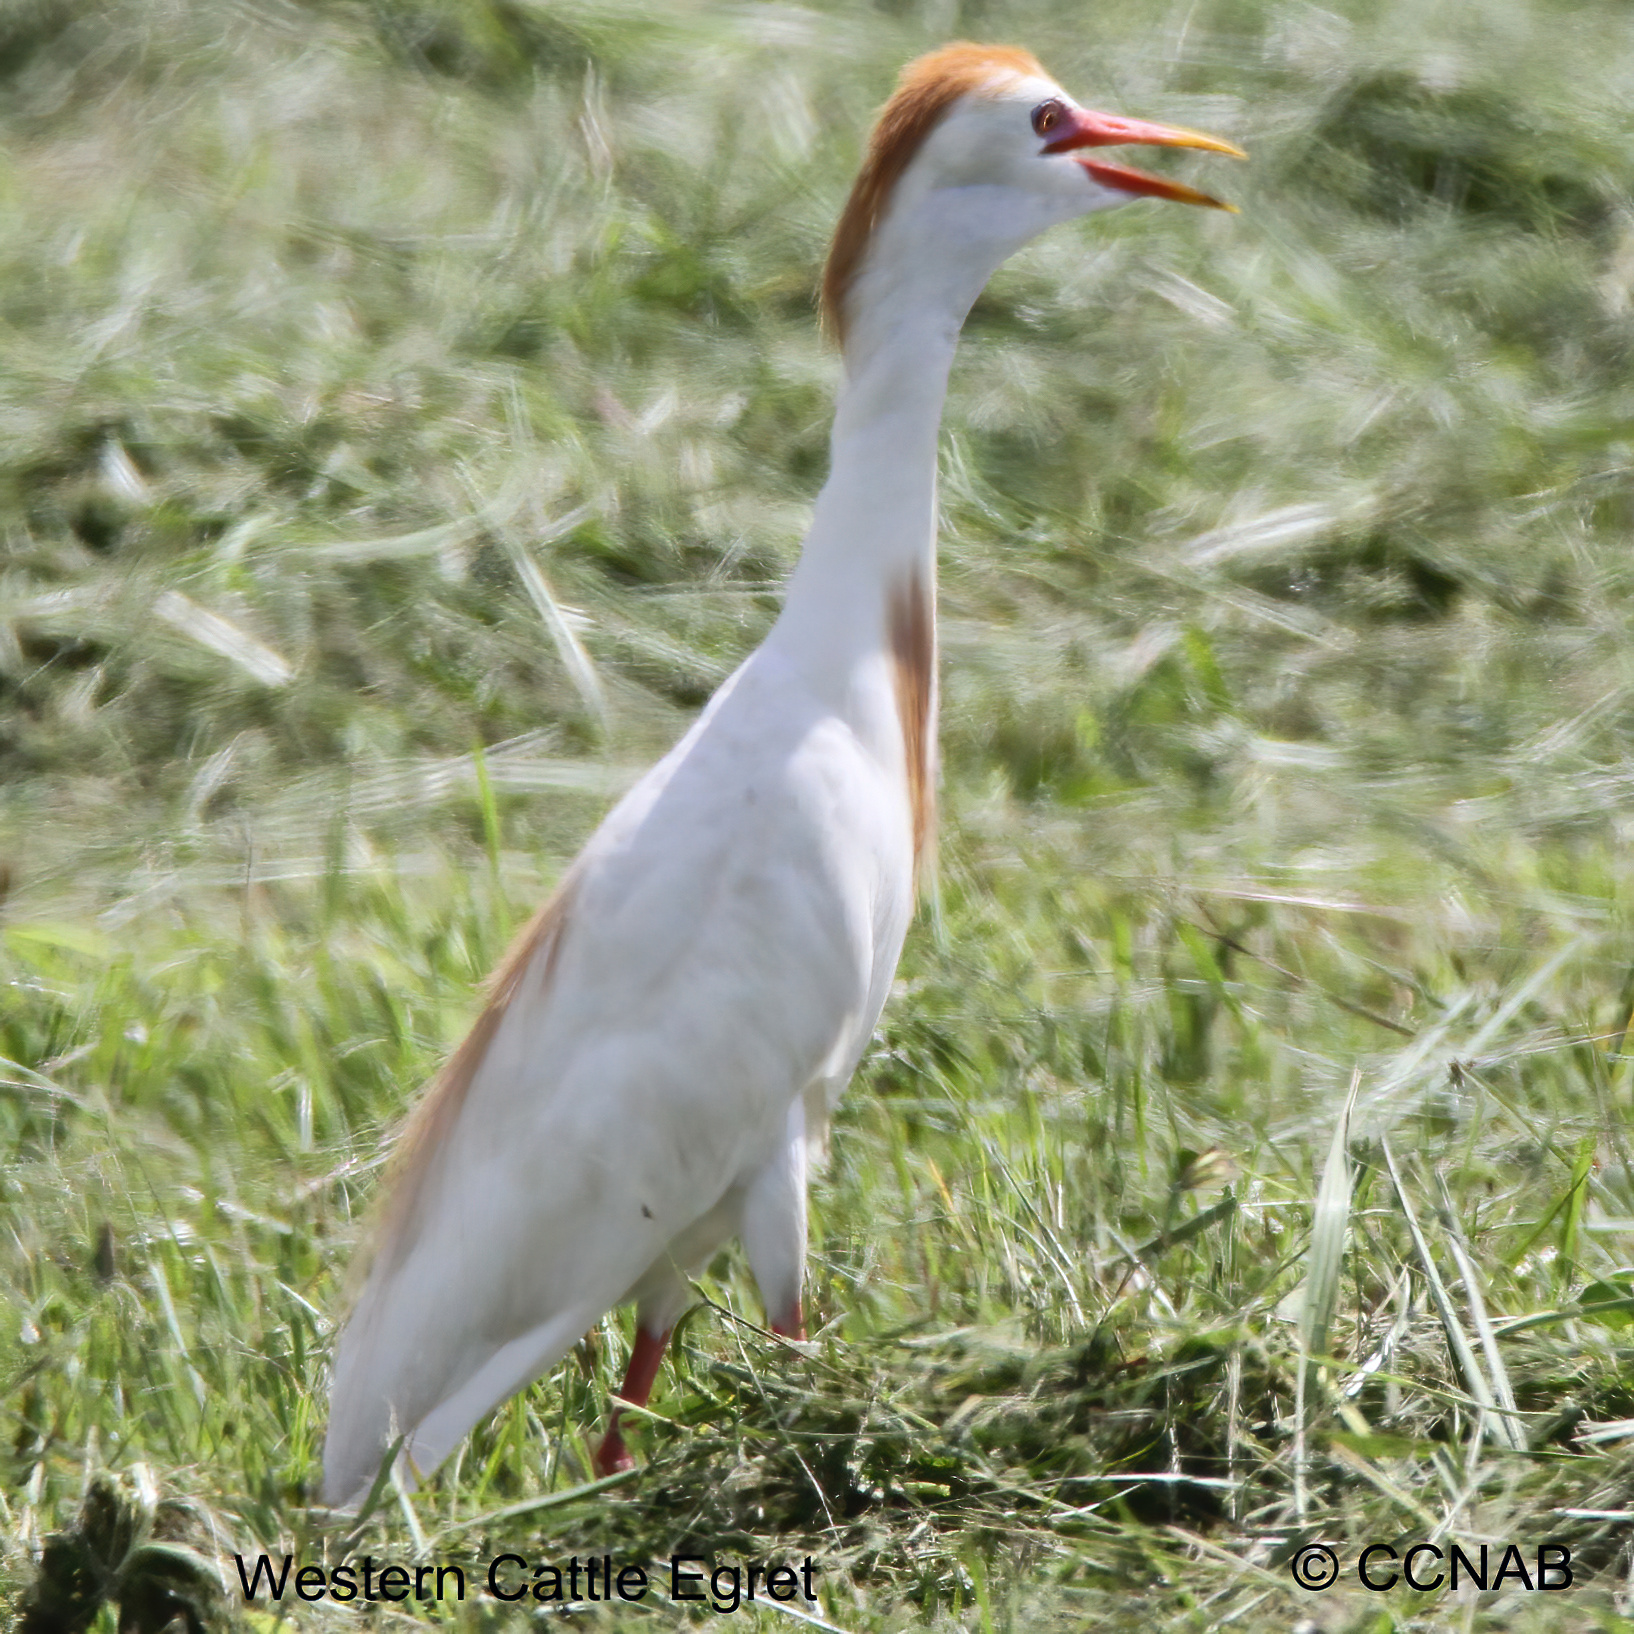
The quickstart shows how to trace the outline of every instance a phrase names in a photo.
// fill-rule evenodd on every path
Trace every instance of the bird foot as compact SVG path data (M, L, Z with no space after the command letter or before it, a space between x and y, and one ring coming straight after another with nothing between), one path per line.
M616 1426L609 1429L593 1457L593 1472L598 1479L635 1468L635 1459L627 1448Z
M791 1312L782 1320L773 1319L770 1324L772 1331L779 1336L795 1342L804 1342L808 1338L804 1321L802 1302L797 1299Z

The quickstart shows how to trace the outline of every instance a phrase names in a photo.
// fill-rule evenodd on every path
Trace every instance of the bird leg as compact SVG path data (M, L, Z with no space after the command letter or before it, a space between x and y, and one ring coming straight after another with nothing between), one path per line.
M773 1319L770 1324L772 1331L779 1336L796 1341L806 1341L807 1335L803 1318L802 1304L797 1295L791 1310L781 1319Z
M596 1477L603 1477L634 1467L634 1460L626 1447L620 1429L621 1401L640 1407L646 1404L661 1364L672 1329L667 1328L655 1336L644 1327L638 1327L635 1342L622 1385L616 1396L606 1433L593 1458L593 1466Z

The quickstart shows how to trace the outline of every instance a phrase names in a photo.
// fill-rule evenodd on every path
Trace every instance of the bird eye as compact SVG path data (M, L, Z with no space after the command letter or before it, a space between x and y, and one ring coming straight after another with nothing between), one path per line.
M1058 99L1049 99L1036 107L1031 113L1031 122L1034 133L1041 137L1050 133L1059 123L1065 111L1063 104Z

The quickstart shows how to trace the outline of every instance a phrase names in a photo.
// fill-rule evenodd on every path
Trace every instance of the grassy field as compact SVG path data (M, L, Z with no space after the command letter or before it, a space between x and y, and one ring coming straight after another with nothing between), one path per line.
M495 1556L814 1560L822 1620L842 1630L1628 1630L1634 1512L1634 913L1626 857L1634 821L1634 155L1627 11L1613 3L1125 0L1084 8L1000 0L645 5L619 0L5 0L0 40L0 1585L32 1632L359 1626L358 1604L243 1602L233 1553L477 1564ZM667 744L768 625L823 471L836 361L815 332L815 275L871 113L905 58L957 34L1027 44L1087 103L1228 135L1253 157L1175 167L1237 200L1241 216L1143 205L1057 232L1002 272L970 320L943 439L944 819L939 877L813 1198L812 1347L795 1355L767 1335L741 1258L721 1255L638 1435L643 1469L612 1492L575 1494L632 1329L618 1312L412 1500L392 1492L351 1535L312 1510L340 1279L393 1124L473 1014L478 981L616 792ZM1361 1587L1361 1547L1570 1548L1570 1589ZM802 1627L764 1600L720 1618L654 1598L576 1612L572 1627ZM368 1627L512 1628L555 1613L483 1596L460 1605L374 1606ZM1289 1559L1313 1540L1335 1547L1345 1575L1324 1594L1296 1586Z

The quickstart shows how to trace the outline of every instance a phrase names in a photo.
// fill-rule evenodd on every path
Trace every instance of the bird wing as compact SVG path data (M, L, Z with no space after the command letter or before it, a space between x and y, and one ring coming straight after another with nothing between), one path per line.
M484 1412L551 1364L691 1226L770 1160L785 1137L790 1106L811 1086L851 1067L877 1019L911 909L912 838L900 787L842 723L773 663L749 661L680 744L611 813L499 970L489 1006L411 1121L367 1280L337 1348L326 1463L326 1493L341 1500L367 1485L396 1426L423 1472L441 1459Z

